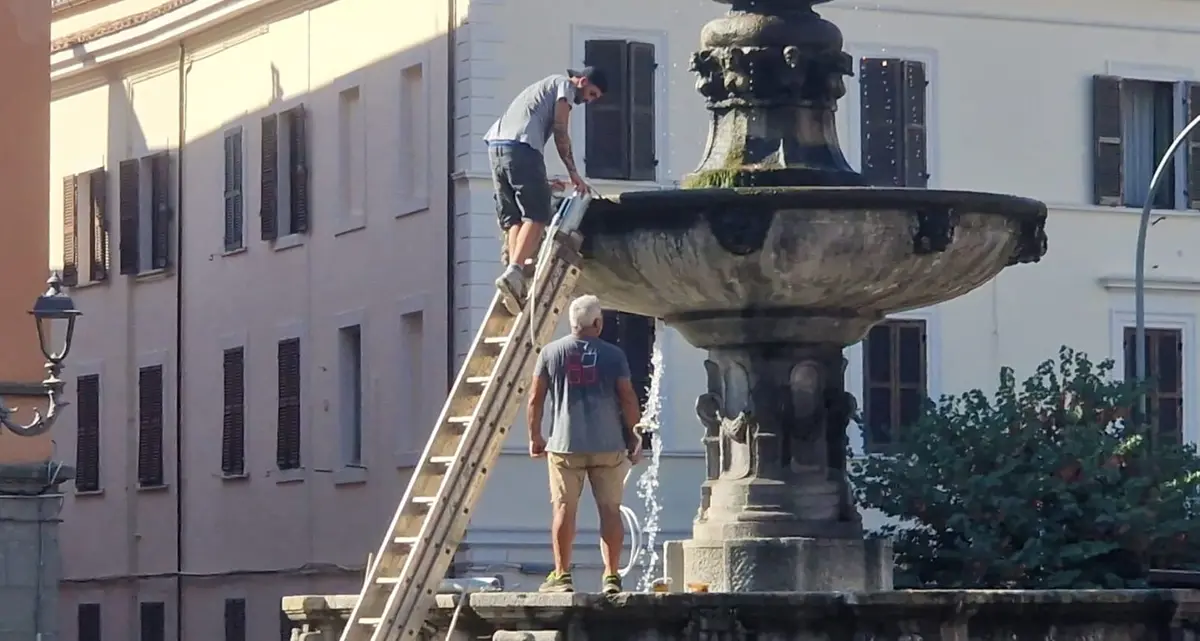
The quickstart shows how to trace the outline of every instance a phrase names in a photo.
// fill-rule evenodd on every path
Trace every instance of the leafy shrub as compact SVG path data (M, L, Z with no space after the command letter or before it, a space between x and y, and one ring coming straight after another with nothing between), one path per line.
M859 505L879 510L896 521L877 534L893 537L897 558L897 587L985 588L1115 588L1144 586L1148 567L1200 568L1200 521L1195 500L1200 479L1200 459L1194 446L1155 443L1148 428L1136 421L1139 387L1112 378L1113 361L1093 364L1085 355L1063 347L1057 362L1045 361L1020 388L1010 368L1001 370L999 387L992 399L977 390L929 404L921 420L907 431L893 456L869 456L850 466Z

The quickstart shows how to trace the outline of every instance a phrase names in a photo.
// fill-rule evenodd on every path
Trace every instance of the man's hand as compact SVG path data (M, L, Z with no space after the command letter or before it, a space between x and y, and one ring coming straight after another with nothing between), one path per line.
M571 182L578 193L583 194L591 193L592 189L577 172L571 172L569 175Z
M554 191L564 191L567 187L567 182L557 178L549 180L549 184L553 192Z
M530 458L540 458L545 456L546 441L540 433L530 434L529 449Z
M628 457L632 464L636 465L641 462L643 452L641 435L635 435L632 446L629 448Z

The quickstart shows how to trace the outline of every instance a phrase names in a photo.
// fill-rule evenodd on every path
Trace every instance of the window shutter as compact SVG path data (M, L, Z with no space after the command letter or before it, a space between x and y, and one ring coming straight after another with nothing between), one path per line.
M260 185L260 238L266 242L278 238L278 116L273 114L262 118Z
M903 87L906 80L904 60L892 58L863 58L860 62L860 85L861 175L870 185L884 187L899 187L904 185L906 166L904 152L905 145L898 111L903 103Z
M586 105L585 112L585 172L588 177L604 179L627 179L630 172L629 99L628 48L625 40L588 40L585 45L585 64L602 69L607 75L609 84L608 91L600 99Z
M242 131L239 129L226 135L225 139L224 188L224 248L227 252L242 248L244 223L243 206L243 170Z
M632 42L628 45L629 144L630 160L629 180L656 181L657 175L655 113L656 95L655 88L656 74L655 49L652 44Z
M77 492L94 492L101 488L99 475L100 457L99 445L100 401L99 377L95 375L78 376L76 383L76 410L77 434L75 486Z
M309 231L310 217L308 155L307 114L303 105L288 111L290 136L289 157L289 169L291 233L305 233Z
M71 175L63 178L63 261L62 280L64 285L70 287L78 284L78 247L77 220L77 176Z
M281 470L297 469L301 466L300 401L301 390L300 349L300 340L296 338L279 342L277 358L278 364L278 404L277 427L277 467Z
M89 220L91 233L92 247L90 266L90 279L97 282L107 280L109 267L109 230L107 208L107 174L105 169L101 168L93 171L89 174L90 208Z
M246 601L243 599L226 599L224 611L224 626L225 630L224 641L247 641L246 618Z
M138 385L139 403L138 479L139 487L157 487L165 484L163 468L163 370L162 365L140 368Z
M237 476L245 473L245 436L244 432L245 418L244 347L239 347L224 351L223 371L224 381L224 410L222 434L222 473L228 476Z
M1188 209L1200 210L1200 125L1189 134L1186 147L1187 151L1187 187ZM1188 83L1186 87L1187 91L1188 122L1200 116L1200 83Z
M151 201L152 269L167 269L170 265L171 230L172 210L170 199L170 153L161 152L151 156Z
M1094 140L1093 171L1094 204L1106 206L1122 206L1124 202L1122 131L1121 103L1124 80L1115 76L1095 75L1092 82L1093 104L1093 136Z
M166 628L165 615L165 604L161 602L141 602L140 607L140 635L137 641L165 641Z
M77 619L78 641L102 641L102 630L101 605L97 603L82 603L77 606Z
M140 183L139 174L139 159L122 160L119 166L119 209L120 227L119 231L120 273L124 275L134 275L138 273L140 265L139 246L140 201L139 194Z
M903 154L904 164L903 179L905 187L916 188L927 188L929 180L927 154L927 103L926 90L928 83L925 65L918 61L906 60L902 62L903 74L903 82L901 124L903 128Z

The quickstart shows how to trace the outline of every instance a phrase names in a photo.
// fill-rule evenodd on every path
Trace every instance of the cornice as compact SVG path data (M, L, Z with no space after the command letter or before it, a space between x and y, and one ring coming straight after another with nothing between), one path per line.
M52 54L72 48L150 21L189 4L196 0L171 0L144 11L99 24L51 41L50 51Z

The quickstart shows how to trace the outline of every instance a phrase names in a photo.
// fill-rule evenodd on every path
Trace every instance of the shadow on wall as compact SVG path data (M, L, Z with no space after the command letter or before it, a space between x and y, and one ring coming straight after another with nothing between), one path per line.
M129 635L150 616L185 638L217 638L229 598L244 598L248 639L289 638L291 624L280 620L279 600L287 594L357 592L367 554L374 552L408 481L412 462L399 460L395 419L405 400L430 404L416 415L433 417L444 395L446 360L427 350L423 394L396 393L405 376L390 355L364 357L362 456L370 482L347 483L338 479L343 435L338 412L328 412L329 394L337 394L336 314L348 307L384 306L416 291L429 291L435 313L455 310L450 300L453 207L450 168L436 160L455 144L446 131L454 112L445 110L448 42L444 36L428 39L301 93L289 83L286 54L262 49L233 68L250 72L261 61L262 82L270 82L268 103L249 110L235 88L223 96L202 95L189 79L198 66L237 57L250 38L228 31L187 43L170 75L178 79L176 135L161 137L169 101L156 99L153 114L137 96L139 79L109 85L106 199L109 287L79 290L75 300L111 320L79 324L79 358L105 359L99 461L105 495L69 498L63 529L64 576L61 606L64 638L75 638L78 603L102 603L104 630ZM280 309L301 309L306 322L297 384L302 396L294 423L284 419L275 353ZM242 430L237 435L223 418L223 338L239 331L247 335ZM159 371L163 417L157 424L143 415L144 357L149 350L168 354ZM339 186L346 180L344 131L358 131L362 141L361 199ZM383 314L384 322L363 326L363 341L395 340L397 319ZM451 345L452 329L438 317L425 322L425 344ZM59 439L78 443L76 402L61 423ZM372 225L365 234L347 226L346 208L361 207ZM300 482L277 483L282 459L299 460ZM141 492L156 466L164 492ZM409 440L420 446L432 427L422 420ZM230 459L240 457L245 479L230 481ZM395 267L411 255L423 256L418 269ZM290 235L305 237L286 252L280 251ZM308 60L338 52L314 52L309 38ZM421 92L422 99L405 102L405 90ZM403 162L405 151L415 151L420 163ZM203 49L204 57L188 61L188 51ZM213 118L218 107L229 110L231 118ZM346 114L359 102L359 123ZM218 41L238 42L212 54Z

